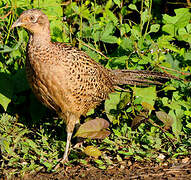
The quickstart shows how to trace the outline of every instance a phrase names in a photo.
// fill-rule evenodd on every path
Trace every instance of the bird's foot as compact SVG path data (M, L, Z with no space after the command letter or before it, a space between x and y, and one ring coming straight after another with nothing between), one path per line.
M54 169L57 170L59 168L60 168L61 163L62 165L67 162L68 162L68 159L69 147L71 139L72 133L67 133L67 141L65 151L63 158L59 160L59 162L55 167Z
M55 166L54 170L56 170L63 166L65 162L66 164L68 162L68 158L66 157L67 158L62 158L58 160L58 164Z

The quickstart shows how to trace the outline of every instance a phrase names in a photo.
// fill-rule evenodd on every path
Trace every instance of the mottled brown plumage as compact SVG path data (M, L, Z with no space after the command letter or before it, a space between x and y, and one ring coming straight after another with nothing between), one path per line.
M89 110L96 107L102 101L106 99L109 93L113 92L118 84L125 84L140 85L144 83L150 83L151 81L145 78L149 77L154 78L168 78L168 75L156 72L129 70L108 70L93 60L85 53L73 47L60 43L51 42L49 23L47 16L39 10L35 9L31 9L22 13L18 20L14 23L12 27L21 26L28 30L30 36L27 48L26 71L28 81L34 93L40 101L48 107L56 111L60 117L64 119L66 124L68 136L67 137L67 141L66 150L62 161L67 160L67 156L71 137L75 124L78 123L81 115L85 115Z

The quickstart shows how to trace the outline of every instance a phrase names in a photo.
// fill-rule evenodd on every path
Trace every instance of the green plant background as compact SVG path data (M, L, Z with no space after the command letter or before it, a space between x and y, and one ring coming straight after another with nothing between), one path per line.
M131 158L138 161L162 161L190 154L191 150L191 85L190 81L191 61L191 30L189 4L177 1L167 5L161 0L112 0L98 1L94 0L66 2L59 0L38 0L34 1L14 0L1 0L0 5L0 153L0 173L8 175L21 174L28 172L40 171L45 168L47 172L51 171L64 151L66 136L64 124L54 113L48 110L36 100L29 87L25 78L25 54L28 36L25 30L21 28L11 30L11 25L25 9L40 8L48 17L50 21L52 41L64 42L77 47L85 52L92 58L107 68L116 69L130 69L160 71L172 74L182 79L163 82L162 86L141 87L123 86L128 91L112 93L109 98L104 104L88 113L88 118L101 117L110 120L111 135L102 141L86 139L85 146L93 145L103 153L99 159L94 159L92 165L104 169ZM72 149L70 156L71 162L87 163L87 158L82 147L80 150ZM164 155L164 159L159 158L160 153Z

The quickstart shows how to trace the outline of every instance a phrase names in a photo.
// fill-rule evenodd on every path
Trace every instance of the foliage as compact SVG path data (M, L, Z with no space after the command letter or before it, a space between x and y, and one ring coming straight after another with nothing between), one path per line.
M150 160L162 161L158 158L161 153L167 158L175 158L180 155L190 154L191 139L190 135L191 131L191 83L185 79L190 80L191 62L191 27L190 22L191 14L188 8L169 9L169 11L161 16L154 11L154 1L150 0L145 1L141 0L128 1L122 0L109 0L100 2L92 1L74 1L67 5L60 0L53 1L49 0L27 1L20 0L14 1L1 0L0 5L0 112L0 147L1 155L0 166L2 173L6 175L21 174L28 172L40 171L44 168L48 171L52 171L58 160L63 154L65 142L65 132L61 122L57 119L35 99L26 81L24 68L25 60L25 49L28 39L26 31L22 29L11 30L11 25L25 9L40 8L49 17L50 21L52 40L69 43L85 51L92 58L108 68L115 69L121 68L154 70L166 72L180 77L183 80L174 80L163 82L163 86L141 87L124 86L125 91L112 93L105 103L105 110L101 107L88 113L88 117L109 118L112 134L101 142L96 140L86 140L87 149L85 149L85 153L93 157L102 156L95 160L95 165L102 169L112 166L130 158L137 160ZM85 155L80 158L80 153L73 149L70 155L71 162L81 162L85 160ZM91 154L94 150L98 155ZM92 145L98 148L94 149Z

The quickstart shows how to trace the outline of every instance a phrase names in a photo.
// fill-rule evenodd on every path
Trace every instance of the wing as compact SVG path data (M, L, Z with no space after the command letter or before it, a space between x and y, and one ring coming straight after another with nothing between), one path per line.
M50 70L53 77L49 77L54 79L55 87L59 92L57 96L62 93L63 100L59 103L64 102L65 105L60 105L60 107L66 107L63 109L72 109L76 111L81 112L81 114L85 114L89 109L93 108L108 97L108 94L114 90L112 78L109 76L111 75L110 71L106 69L98 63L93 60L82 51L80 51L72 47L59 43L55 43L55 46L59 48L59 53L54 58L55 64ZM59 98L54 98L57 99Z

